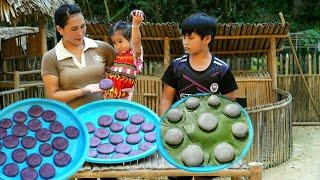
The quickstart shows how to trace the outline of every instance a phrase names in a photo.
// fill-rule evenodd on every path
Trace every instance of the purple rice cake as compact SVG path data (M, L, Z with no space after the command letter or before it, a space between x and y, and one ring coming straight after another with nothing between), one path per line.
M95 130L94 133L95 136L101 139L104 139L108 137L110 133L108 129L103 128L99 128Z
M47 143L42 143L44 144L41 144L39 148L39 152L42 156L47 157L51 156L53 154L53 150L54 150L51 144Z
M106 154L98 154L97 158L102 159L110 159L110 157Z
M99 83L99 88L103 90L108 90L113 87L113 81L111 79L105 78L107 79L102 79Z
M94 132L95 128L94 124L92 122L89 122L85 123L88 133L90 133Z
M49 129L45 128L40 128L42 129L37 130L35 134L36 139L37 139L42 142L46 142L51 139L51 133Z
M34 137L30 136L26 136L22 138L21 143L22 147L24 147L26 149L30 149L34 148L37 142L37 141Z
M17 175L19 172L19 168L17 164L15 163L8 163L10 164L6 164L3 168L3 171L4 175L8 176L9 177L13 177L17 176Z
M40 168L39 171L40 176L45 179L50 179L54 177L55 175L55 170L54 166L48 163L43 164Z
M149 132L153 130L154 130L155 126L153 122L144 122L141 126L141 130L144 132Z
M140 154L141 154L145 151L139 150L133 150L127 155L132 156L134 156Z
M13 120L18 123L22 123L26 121L27 117L26 113L25 113L21 111L16 111L18 112L15 112L13 116Z
M123 125L121 123L117 122L113 123L110 125L110 130L113 132L119 132L123 130Z
M127 155L122 153L117 153L113 155L112 158L114 159L118 159L122 158L127 157Z
M101 142L100 138L93 136L90 138L90 147L96 147L101 144Z
M74 139L78 137L79 135L79 130L74 126L68 126L65 130L65 132L64 130L66 136L71 139Z
M25 167L27 168L22 169L20 173L20 176L22 180L36 180L38 178L38 174L36 170L35 169L30 167Z
M90 148L88 152L88 157L91 157L96 158L98 155L97 149L95 147L94 149Z
M62 137L55 137L54 139L53 137L52 144L53 148L57 150L58 151L63 151L67 149L69 144L68 140L66 138Z
M68 153L64 152L58 152L58 153L54 155L54 163L56 166L63 167L69 164L71 160L71 156Z
M140 114L135 114L130 117L130 122L133 124L139 124L143 123L145 119L143 118L145 117Z
M113 117L108 115L103 115L98 118L98 122L99 126L103 127L107 127L111 125L113 121Z
M26 135L28 131L28 127L24 124L22 123L18 123L14 125L12 129L12 134L18 136L18 137L22 137Z
M37 105L33 105L32 107L31 105L31 109L30 107L28 111L29 116L33 118L37 118L41 116L43 112L43 108L41 106Z
M19 149L15 149L11 154L11 156L12 160L16 162L17 163L21 163L25 161L27 157L27 152L26 150L22 148L17 148Z
M3 119L0 121L0 127L3 128L7 129L11 127L13 123L11 119L7 118Z
M113 145L109 143L103 143L105 144L101 144L97 147L97 151L100 153L105 154L109 154L113 152L114 152L115 149Z
M13 135L9 135L9 136L4 137L2 141L4 147L9 148L7 149L11 149L17 147L19 144L19 138L17 136Z
M36 119L32 119L29 121L28 122L27 126L30 130L35 132L36 131L40 129L41 129L42 125L41 121L40 120L35 118Z
M129 145L124 143L121 143L115 146L115 151L119 153L128 154L132 149L133 148Z
M3 139L7 134L7 133L6 129L0 127L0 139Z
M129 134L126 138L126 142L129 144L134 145L134 144L138 144L142 139L141 135L137 134Z
M50 132L56 134L57 134L61 133L64 129L64 127L62 123L57 121L54 121L50 123L49 128Z
M152 143L156 141L156 133L154 132L147 132L149 133L145 133L144 136L144 140L148 142L151 142Z
M111 136L110 134L109 141L110 143L116 145L123 142L124 139L123 139L122 135L118 134L112 134Z
M26 160L29 167L33 167L33 168L38 166L42 163L42 159L41 155L40 155L36 153L32 153L34 154L30 154L29 157L28 155Z
M153 147L153 143L148 142L144 142L140 144L139 145L139 149L143 151L146 151L152 147Z
M6 154L5 153L0 151L0 166L1 166L6 162L7 158Z
M138 133L140 131L140 127L138 125L130 124L126 126L125 131L127 134L131 134Z
M51 110L45 110L42 115L43 120L47 122L51 122L55 120L57 116L55 112Z
M128 119L129 115L128 111L124 109L119 109L119 110L115 112L114 117L118 120L122 121L126 121Z

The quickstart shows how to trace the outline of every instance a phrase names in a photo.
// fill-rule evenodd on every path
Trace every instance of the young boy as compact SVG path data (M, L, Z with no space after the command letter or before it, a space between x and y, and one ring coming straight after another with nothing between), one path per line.
M164 83L164 88L160 102L160 113L161 115L176 101L189 95L199 93L221 93L233 100L235 100L235 90L238 88L233 75L230 70L228 65L219 59L213 56L209 51L209 47L213 40L216 32L217 26L215 18L211 17L204 13L198 13L189 17L183 21L182 25L183 45L187 54L174 60L169 66L161 79ZM192 177L167 177L170 179L192 179ZM195 180L208 179L212 179L212 177L205 177L197 176Z
M228 65L211 54L209 50L209 46L212 42L216 33L217 25L215 18L211 17L204 13L197 13L185 19L182 24L183 45L187 54L174 60L169 66L161 79L164 83L164 88L160 102L160 114L163 114L172 104L178 100L191 94L212 92L210 93L221 93L233 100L235 100L235 90L238 88L233 75L230 70Z

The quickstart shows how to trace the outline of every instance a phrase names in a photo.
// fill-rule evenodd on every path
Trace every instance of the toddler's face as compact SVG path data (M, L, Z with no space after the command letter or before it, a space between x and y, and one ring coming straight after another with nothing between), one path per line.
M114 47L117 52L118 53L123 54L121 53L125 53L131 48L130 43L123 35L121 31L116 31L111 37L111 39L113 43Z

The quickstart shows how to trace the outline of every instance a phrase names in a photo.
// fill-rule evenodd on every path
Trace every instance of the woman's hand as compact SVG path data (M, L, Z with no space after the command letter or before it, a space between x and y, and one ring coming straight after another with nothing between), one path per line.
M84 87L84 91L87 93L97 93L104 92L104 90L100 89L98 82L97 84L90 84Z

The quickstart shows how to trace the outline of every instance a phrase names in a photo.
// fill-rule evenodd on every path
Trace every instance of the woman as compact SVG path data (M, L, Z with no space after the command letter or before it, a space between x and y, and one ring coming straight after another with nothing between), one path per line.
M66 103L73 108L77 107L92 101L103 99L102 92L98 85L99 81L105 77L104 73L105 67L112 66L115 55L115 51L113 47L107 43L100 41L96 41L85 37L86 31L86 24L83 16L79 8L75 5L70 4L66 4L59 7L55 12L55 19L58 42L56 46L45 54L42 59L41 73L47 98L55 99Z

